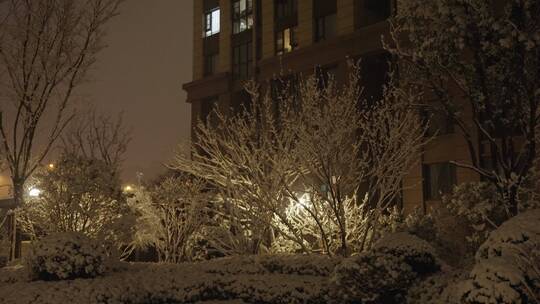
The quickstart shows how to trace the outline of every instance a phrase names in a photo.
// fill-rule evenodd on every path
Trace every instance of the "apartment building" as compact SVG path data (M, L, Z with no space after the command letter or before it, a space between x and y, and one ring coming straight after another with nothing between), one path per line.
M389 27L387 20L397 8L395 0L194 0L194 15L193 34L194 44L193 67L193 81L184 85L192 111L192 124L206 117L214 106L226 111L240 109L248 97L243 88L246 80L270 81L279 73L293 76L319 73L322 78L332 74L339 81L346 77L348 59L362 59L362 78L366 98L379 98L382 93L382 86L387 79L388 57L382 48L381 36L388 33ZM417 207L430 208L440 201L441 193L446 193L458 182L477 180L478 176L470 171L454 167L449 160L468 160L468 154L465 143L450 122L444 118L439 118L432 125L432 131L437 131L438 136L426 149L420 165L412 170L404 183L402 203L405 210L410 211Z

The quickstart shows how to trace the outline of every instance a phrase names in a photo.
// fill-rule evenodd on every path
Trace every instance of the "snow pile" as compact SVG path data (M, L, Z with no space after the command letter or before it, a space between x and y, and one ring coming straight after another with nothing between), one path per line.
M433 248L426 242L416 237L406 233L388 234L377 243L371 251L354 256L346 260L337 266L331 279L332 287L331 294L337 303L403 303L405 294L408 288L419 278L437 271L441 268L435 256Z
M11 284L28 280L29 278L28 274L25 268L21 265L16 265L18 266L9 266L1 268L0 269L0 286L6 285L7 284Z
M30 255L27 259L28 269L32 278L43 280L60 280L78 278L90 278L102 274L105 270L104 266L106 255L101 245L80 233L68 232L51 234L36 242L31 251Z
M50 281L19 282L0 286L0 303L10 304L51 303L76 303L80 304L115 303L143 304L148 303L192 303L202 301L240 299L247 303L287 304L292 303L327 303L328 291L328 277L323 275L326 270L336 260L320 256L279 256L271 257L240 256L205 262L174 265L170 264L130 264L122 270L91 279L79 279L50 282ZM299 273L312 273L313 275L299 275ZM298 269L293 265L304 265Z
M491 233L486 241L480 248L475 257L476 263L469 276L469 280L459 283L458 294L460 303L533 303L540 298L540 210L533 210L521 214L507 221Z

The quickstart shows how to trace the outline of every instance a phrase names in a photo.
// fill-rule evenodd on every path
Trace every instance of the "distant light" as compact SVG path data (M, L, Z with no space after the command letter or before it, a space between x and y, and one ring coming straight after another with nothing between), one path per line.
M132 186L128 185L124 187L124 191L127 192L132 192L134 190Z
M48 166L49 169L54 169L55 167L56 166L52 163L48 164Z
M36 188L31 188L29 191L29 196L32 197L39 197L41 193L41 190L40 190Z

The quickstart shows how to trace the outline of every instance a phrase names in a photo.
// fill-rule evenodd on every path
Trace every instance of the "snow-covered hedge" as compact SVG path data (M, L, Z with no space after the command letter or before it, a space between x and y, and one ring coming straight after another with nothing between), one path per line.
M101 274L105 271L105 263L106 255L102 246L98 243L92 240L80 233L68 232L64 233L55 233L47 236L35 243L27 260L29 274L32 278L42 280L58 280L78 278L89 278L97 276Z
M238 256L203 262L174 265L168 264L125 264L117 270L92 279L80 279L51 282L43 281L23 281L7 284L0 284L0 304L29 304L76 303L80 304L115 303L145 304L150 303L193 303L201 301L239 299L247 303L277 303L281 304L300 303L328 303L328 272L338 261L322 256Z
M533 210L521 214L507 221L491 233L486 241L477 252L475 259L476 263L469 275L469 279L458 284L459 303L534 303L540 299L540 210Z
M439 270L440 266L436 258L434 249L426 242L416 237L406 233L388 234L377 243L371 251L354 256L344 261L336 267L331 279L332 286L331 293L335 303L403 303L407 289L419 278Z

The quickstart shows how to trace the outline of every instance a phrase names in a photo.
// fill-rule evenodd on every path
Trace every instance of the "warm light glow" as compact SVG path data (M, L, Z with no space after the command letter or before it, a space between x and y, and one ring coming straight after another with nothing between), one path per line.
M52 163L51 162L48 166L49 169L54 169L55 167L56 166Z
M41 193L41 190L40 190L36 188L31 188L28 193L30 197L39 197Z
M126 192L130 192L134 190L132 186L128 185L124 187L124 191Z
M299 193L296 195L296 199L291 199L291 204L288 209L290 209L287 211L291 213L297 215L305 210L305 208L309 208L311 201L308 193Z

